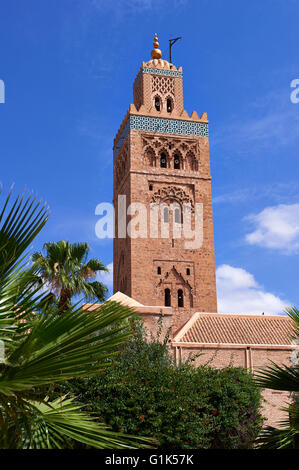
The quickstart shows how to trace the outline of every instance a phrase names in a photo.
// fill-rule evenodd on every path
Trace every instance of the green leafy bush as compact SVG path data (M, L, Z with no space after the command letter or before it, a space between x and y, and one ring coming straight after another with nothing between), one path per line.
M169 354L166 340L160 344L157 339L147 343L141 327L137 325L135 335L125 346L114 365L108 369L101 376L84 379L77 379L71 383L71 389L82 403L87 404L87 410L93 412L116 431L153 437L157 440L159 448L186 448L250 448L262 425L262 418L260 413L261 395L251 376L245 369L229 367L219 370L206 366L194 367L191 362L176 367Z

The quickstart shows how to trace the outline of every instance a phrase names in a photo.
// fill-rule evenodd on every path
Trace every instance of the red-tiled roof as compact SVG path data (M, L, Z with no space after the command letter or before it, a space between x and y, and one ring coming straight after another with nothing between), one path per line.
M272 345L291 345L292 343L290 336L292 332L293 323L290 318L282 316L267 316L245 315L219 314L207 313L195 313L192 317L180 330L176 335L172 342L181 343L221 344Z

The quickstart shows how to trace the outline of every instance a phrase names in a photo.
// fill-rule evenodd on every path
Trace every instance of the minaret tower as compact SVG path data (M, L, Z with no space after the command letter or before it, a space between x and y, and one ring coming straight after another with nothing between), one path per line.
M200 118L194 110L190 117L183 106L183 70L162 59L157 36L155 35L151 61L142 63L133 85L134 102L127 112L114 141L114 197L115 219L114 260L114 292L121 291L144 305L153 306L172 306L174 314L174 328L179 328L195 311L206 312L217 312L215 269L210 170L207 114L203 113ZM182 223L184 215L183 208L184 204L190 205L192 213L197 205L202 205L203 237L200 247L186 247L184 234L178 239L170 229L170 237L164 237L160 232L155 236L150 236L150 207L153 203L165 207L159 214L159 228L161 223ZM147 225L147 234L141 230L139 235L129 236L120 219L126 214L126 224L135 217L130 206L135 203L142 203L148 210L146 219ZM181 212L171 209L177 206Z

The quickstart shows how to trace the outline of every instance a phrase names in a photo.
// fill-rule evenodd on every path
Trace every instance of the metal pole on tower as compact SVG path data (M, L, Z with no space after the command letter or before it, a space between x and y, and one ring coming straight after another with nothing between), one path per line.
M176 42L181 39L182 39L182 37L179 37L175 38L169 39L169 62L172 63L172 47L175 43Z

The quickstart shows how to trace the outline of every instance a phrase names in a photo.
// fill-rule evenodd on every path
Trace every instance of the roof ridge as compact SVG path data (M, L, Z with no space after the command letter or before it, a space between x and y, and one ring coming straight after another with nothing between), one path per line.
M203 312L195 312L197 313L201 316L229 318L254 318L271 320L272 319L286 319L292 321L287 315L271 315L251 314L245 314L231 313Z

